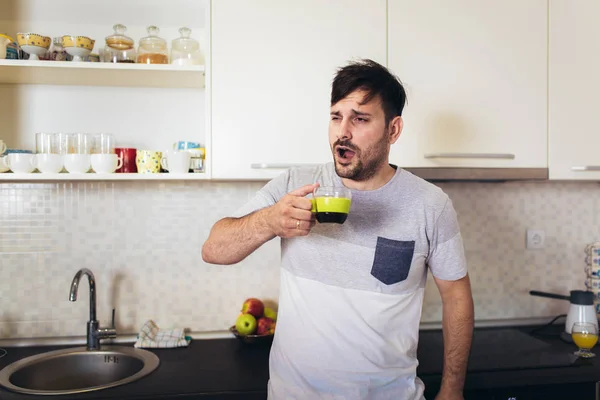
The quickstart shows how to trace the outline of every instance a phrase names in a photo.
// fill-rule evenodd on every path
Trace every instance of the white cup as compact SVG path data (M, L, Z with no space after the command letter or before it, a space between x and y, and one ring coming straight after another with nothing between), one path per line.
M79 174L86 173L90 170L91 166L91 159L90 154L68 154L64 156L64 166L66 170L70 173L75 173Z
M190 168L191 153L187 151L176 151L170 150L166 152L166 155L161 160L161 166L170 173L174 173L179 174L188 173Z
M113 173L122 166L122 159L116 154L91 154L91 164L92 168L96 173L101 174L106 174Z
M1 139L0 141L0 155L4 153L7 149L7 147Z
M63 168L64 163L63 160L63 156L58 154L37 154L34 159L33 163L36 168L42 173L59 173Z
M12 172L17 173L32 173L35 169L34 160L35 156L33 154L25 153L11 153L3 158L4 165L9 168Z

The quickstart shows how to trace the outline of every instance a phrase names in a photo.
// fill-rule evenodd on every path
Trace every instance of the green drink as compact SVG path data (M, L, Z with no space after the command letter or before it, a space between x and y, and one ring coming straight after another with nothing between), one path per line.
M342 224L346 221L351 205L351 191L342 187L318 187L313 194L313 212L315 212L317 221L320 223L335 223Z

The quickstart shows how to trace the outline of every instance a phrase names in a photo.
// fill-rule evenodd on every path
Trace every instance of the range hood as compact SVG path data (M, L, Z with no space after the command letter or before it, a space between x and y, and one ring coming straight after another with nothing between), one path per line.
M417 168L403 167L402 168L428 181L506 181L529 180L547 180L549 176L548 168L487 168L465 167L421 167Z

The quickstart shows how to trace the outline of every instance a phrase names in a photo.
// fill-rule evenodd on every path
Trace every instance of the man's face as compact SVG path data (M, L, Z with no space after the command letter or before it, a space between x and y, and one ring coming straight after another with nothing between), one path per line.
M365 181L374 176L381 167L387 164L390 145L392 141L386 126L385 115L378 95L366 104L362 104L366 92L358 89L332 106L330 110L329 139L337 174L341 177L357 181Z

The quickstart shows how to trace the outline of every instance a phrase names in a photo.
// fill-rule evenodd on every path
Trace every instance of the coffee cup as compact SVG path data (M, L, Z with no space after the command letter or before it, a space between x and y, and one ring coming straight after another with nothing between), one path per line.
M86 173L90 170L91 166L91 159L90 154L68 154L64 156L64 167L69 173L73 173L80 174Z
M107 174L114 173L117 169L121 167L123 163L123 159L116 154L91 154L91 166L95 173L100 174Z
M137 150L136 157L136 165L138 173L159 173L160 171L162 155L162 152L158 151L144 150Z
M2 160L5 166L9 168L12 172L17 173L30 173L35 170L34 159L35 155L28 153L9 153L5 158L4 156Z
M59 173L63 168L64 163L63 160L63 155L55 154L36 154L33 163L36 168L42 173Z
M118 157L122 159L122 163L121 167L117 168L116 173L138 173L137 169L136 160L137 150L134 148L115 148L115 152Z
M0 155L1 155L7 150L7 146L5 144L1 139L0 142Z
M316 188L313 192L313 200L312 198L313 208L312 210L315 214L316 220L320 223L334 223L343 224L347 219L351 206L351 191L344 187L323 186Z
M168 170L169 173L175 173L180 174L189 172L190 166L191 153L187 151L177 151L171 150L166 152L165 156L161 160L161 165L163 169Z

